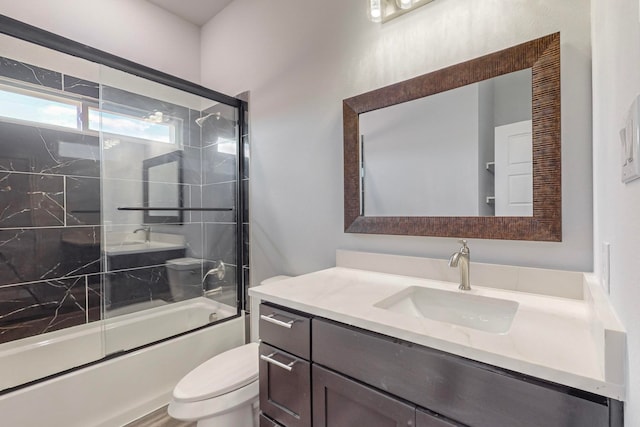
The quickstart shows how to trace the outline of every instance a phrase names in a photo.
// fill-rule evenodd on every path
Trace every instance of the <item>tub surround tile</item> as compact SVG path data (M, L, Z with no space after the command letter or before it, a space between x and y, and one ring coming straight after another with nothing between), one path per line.
M194 121L202 116L200 111L194 110L189 110L189 120L186 126L189 133L189 138L184 142L188 141L188 146L196 148L202 148L201 129L199 125Z
M234 208L236 205L236 182L227 182L223 183L202 185L202 199L204 207L213 208ZM230 211L206 211L202 212L203 222L235 222L236 210L234 209Z
M202 146L205 147L225 141L237 141L237 120L234 118L236 114L234 109L230 109L232 108L219 103L216 107L205 110L202 114L203 117L210 113L220 113L219 117L213 116L204 121L202 128Z
M0 57L0 76L9 78L41 86L62 90L62 74L57 72L42 68L29 64L4 57Z
M183 181L185 184L200 185L202 180L201 150L199 148L185 147L183 148L182 165Z
M167 268L163 265L153 267L105 273L104 286L104 299L105 309L110 310L118 309L126 306L155 300L172 301L172 296L169 287Z
M71 132L68 132L9 123L0 123L0 171L14 171L47 174L85 176L100 177L100 162L99 141L98 137Z
M73 93L98 100L99 98L100 85L98 83L90 81L67 75L63 75L63 91Z
M63 177L57 176L4 172L0 172L0 228L60 226L64 225L64 186Z
M104 102L108 103L107 109L114 112L123 113L137 117L146 117L148 113L159 112L174 118L178 118L187 121L189 118L189 109L179 105L149 97L103 84L102 89L102 98Z
M231 154L226 152L218 151L222 148L217 144L203 148L203 163L209 165L209 167L205 168L203 176L204 179L203 184L211 184L235 181L237 173L237 168L236 164L237 158L236 154ZM235 152L235 147L233 151Z
M86 323L86 293L84 276L70 279L62 279L38 282L14 286L0 287L0 343L10 341Z
M65 185L66 191L66 220L67 225L100 225L101 217L101 202L100 198L101 190L100 182L99 178L77 177L65 177L66 181Z
M236 225L232 223L228 224L210 223L204 223L204 258L210 260L221 260L227 264L236 265Z
M199 208L203 207L202 202L202 186L198 185L189 186L189 198L186 202L187 206L193 208ZM191 211L184 214L189 216L190 223L202 223L203 213L202 211Z
M95 273L100 271L100 227L79 227L77 228L53 228L0 230L0 286L19 283L81 275Z
M204 250L204 245L203 230L204 228L202 223L197 222L195 223L185 224L182 228L185 239L186 252L186 256L196 258L203 258Z
M101 273L86 276L86 305L87 315L86 322L92 322L101 320L102 316L101 312L102 308L102 298L104 282L104 275Z

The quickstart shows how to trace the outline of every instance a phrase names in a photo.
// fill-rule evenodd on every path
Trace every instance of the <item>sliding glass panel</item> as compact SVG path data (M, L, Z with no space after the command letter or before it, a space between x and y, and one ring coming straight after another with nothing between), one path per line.
M0 392L95 362L120 351L126 351L239 315L238 281L248 272L248 259L242 259L242 226L237 215L242 186L238 186L238 112L236 108L4 35L0 35Z
M98 65L6 36L0 36L0 390L11 388L101 359L104 355L100 303L101 270L100 154L98 133L84 128L84 113L91 106L98 106Z
M101 74L102 94L99 110L89 112L89 128L99 128L102 145L102 209L104 220L104 317L107 323L105 341L107 354L134 348L179 334L237 314L236 233L237 143L237 109L102 66Z

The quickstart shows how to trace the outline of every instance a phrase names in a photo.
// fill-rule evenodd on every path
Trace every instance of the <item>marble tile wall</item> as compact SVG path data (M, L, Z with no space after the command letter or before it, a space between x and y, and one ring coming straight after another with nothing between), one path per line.
M2 121L0 125L0 343L86 323L100 318L100 300L94 296L89 298L89 286L99 289L99 275L102 270L100 252L100 155L98 138L78 132ZM98 92L97 84L5 58L0 58L0 77L28 83L33 86L69 92L95 98Z
M249 270L248 247L248 194L243 197L245 208L237 219L236 198L237 190L236 121L237 113L234 108L219 104L202 112L160 101L114 88L102 86L104 109L137 117L144 117L145 112L161 111L182 123L181 146L172 148L164 144L143 144L124 141L101 154L99 136L72 130L0 120L0 343L6 342L99 320L102 314L141 302L159 300L170 302L174 300L169 287L166 260L187 256L203 260L200 277L220 259L227 264L227 275L222 281L209 277L203 284L206 289L223 287L227 304L235 304L237 279L248 284ZM150 224L153 232L185 236L185 249L149 256L101 256L101 236L111 232L130 233L144 222L141 212L118 211L116 207L140 205L142 182L141 168L132 165L131 159L141 159L163 154L173 149L181 149L183 164L183 194L185 207L227 207L235 209L227 212L186 211L181 223ZM96 83L0 57L0 78L76 95L89 104L97 105L101 87ZM243 222L245 255L238 261L236 249L236 220ZM241 135L246 152L241 188L248 192L248 133ZM221 113L205 122L201 129L194 120L211 112Z

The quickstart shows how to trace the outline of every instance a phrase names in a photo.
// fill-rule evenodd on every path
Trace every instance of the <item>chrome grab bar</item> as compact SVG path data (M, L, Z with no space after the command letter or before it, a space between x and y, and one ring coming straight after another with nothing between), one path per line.
M274 352L268 355L260 355L260 359L274 365L286 370L286 371L291 372L293 369L293 367L297 361L298 360L294 360L288 364L285 364L276 360L272 358L275 355L279 353L275 352Z
M294 322L295 324L295 319L292 319L287 322L281 321L274 318L275 314L276 313L273 313L269 315L262 315L261 314L260 319L274 324L285 328L291 329L293 325Z

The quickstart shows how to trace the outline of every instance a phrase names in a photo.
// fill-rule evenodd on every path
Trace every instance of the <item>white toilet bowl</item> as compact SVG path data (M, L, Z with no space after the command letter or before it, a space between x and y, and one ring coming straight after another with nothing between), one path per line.
M173 397L168 409L169 415L176 419L186 421L197 421L197 427L258 427L258 398L259 394L258 373L258 343L251 343L227 351L208 360L187 374L174 388Z

